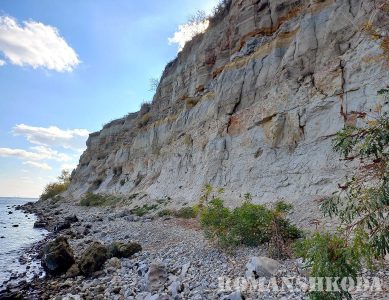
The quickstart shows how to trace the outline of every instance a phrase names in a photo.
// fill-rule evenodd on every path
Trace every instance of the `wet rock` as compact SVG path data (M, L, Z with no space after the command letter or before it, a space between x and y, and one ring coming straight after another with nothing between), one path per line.
M54 226L54 230L55 232L59 232L63 230L68 229L71 227L71 223L69 222L62 222L58 223L58 224Z
M136 253L141 251L142 249L141 245L137 243L131 243L115 242L108 246L109 256L112 257L124 258L128 258L130 257Z
M43 248L41 254L41 259L42 265L46 272L53 275L58 275L66 272L74 263L74 258L72 250L66 238L64 237L59 237L53 241L46 244Z
M36 228L45 228L48 224L47 222L41 221L37 221L35 222L33 227Z
M256 279L260 277L270 277L275 274L281 265L280 263L275 260L272 259L267 257L252 257L246 265L246 270L245 274L246 278L254 278Z
M93 273L100 270L105 262L109 257L107 247L98 242L94 242L87 248L81 256L80 260L79 265L81 271L84 275L89 276Z

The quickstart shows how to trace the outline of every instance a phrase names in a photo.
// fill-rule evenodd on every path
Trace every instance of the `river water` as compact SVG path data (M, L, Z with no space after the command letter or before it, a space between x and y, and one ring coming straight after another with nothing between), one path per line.
M40 263L31 256L26 254L26 250L30 248L32 244L43 239L48 232L43 229L36 229L32 227L36 219L35 215L25 213L20 210L15 210L16 206L35 201L38 199L10 198L0 198L0 291L5 288L6 284L10 283L15 284L21 279L28 279L37 274L42 273Z

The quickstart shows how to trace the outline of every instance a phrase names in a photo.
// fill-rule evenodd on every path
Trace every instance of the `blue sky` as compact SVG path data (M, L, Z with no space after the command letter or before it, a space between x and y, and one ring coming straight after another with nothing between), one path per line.
M38 0L1 0L0 7L0 196L37 197L47 182L53 181L63 167L69 168L77 163L88 133L99 130L104 123L137 110L143 101L151 100L153 95L149 90L149 79L160 75L165 65L176 56L178 48L175 44L169 45L168 38L173 36L181 24L185 24L189 15L200 9L210 12L218 0L150 0L146 1L126 0Z

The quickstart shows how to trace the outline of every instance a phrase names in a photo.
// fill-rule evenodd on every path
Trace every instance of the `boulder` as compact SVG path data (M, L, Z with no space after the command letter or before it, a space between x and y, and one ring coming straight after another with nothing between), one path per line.
M100 270L105 262L109 257L107 247L98 242L93 242L82 254L79 262L79 266L81 271L84 275L89 276L93 273Z
M168 275L167 270L165 265L158 263L154 263L150 264L149 269L146 275L146 289L151 292L158 291L162 288L166 282L168 278Z
M75 223L79 221L77 217L78 216L73 215L65 218L64 221L58 223L58 224L54 226L54 231L57 232L67 229L69 229L73 223Z
M48 274L55 275L59 275L65 273L75 262L73 253L67 240L65 237L59 237L56 239L46 244L43 248L41 252L41 259L42 265L45 270Z
M76 276L80 275L80 270L78 265L77 264L73 264L67 271L66 273L66 277L71 278L78 277Z
M36 221L33 226L35 228L45 228L48 224L47 222L41 221Z
M124 258L128 258L135 254L136 253L141 251L142 249L141 245L137 243L131 243L115 242L108 246L109 256L111 257Z
M109 259L108 259L105 264L106 267L108 268L121 269L122 265L121 267L121 261L117 257L113 257Z
M246 265L245 277L249 279L250 278L254 278L256 279L260 277L270 277L276 274L277 271L281 265L280 263L275 260L272 259L267 257L252 257Z
M70 224L78 222L79 220L76 215L73 215L65 217L65 222L72 223Z

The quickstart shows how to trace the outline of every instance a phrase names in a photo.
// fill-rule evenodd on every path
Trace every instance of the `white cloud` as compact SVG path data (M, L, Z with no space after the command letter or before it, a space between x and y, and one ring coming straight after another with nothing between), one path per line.
M62 164L61 167L62 170L66 170L71 171L77 167L77 163L69 163L65 164Z
M38 127L30 126L23 124L18 124L13 129L13 133L16 135L21 135L26 137L28 141L34 144L40 145L51 146L59 146L67 149L82 150L86 148L85 142L89 135L89 130L83 129L63 130L57 127L53 126L47 127Z
M26 161L22 163L24 164L22 165L27 165L33 167L45 170L52 170L52 168L46 163L42 163L31 161Z
M0 67L5 65L7 63L5 61L0 59Z
M178 51L180 51L184 48L185 44L198 34L205 32L209 25L209 20L205 20L201 22L191 22L186 24L180 25L179 25L178 29L174 34L172 37L168 38L169 45L173 44L177 44L179 48Z
M70 161L71 159L72 158L68 155L64 153L61 153L57 151L52 149L45 146L36 146L30 148L46 159L54 160L62 162L65 161Z
M60 35L57 28L38 22L31 20L23 22L23 24L19 24L14 18L6 16L0 16L0 51L10 63L20 66L31 66L35 68L41 67L61 72L67 71L70 72L81 62L76 53Z
M39 146L30 148L34 151L27 151L22 149L8 148L0 148L0 157L13 157L25 160L32 161L38 161L47 159L51 160L62 161L69 161L71 158L67 155L43 146Z

